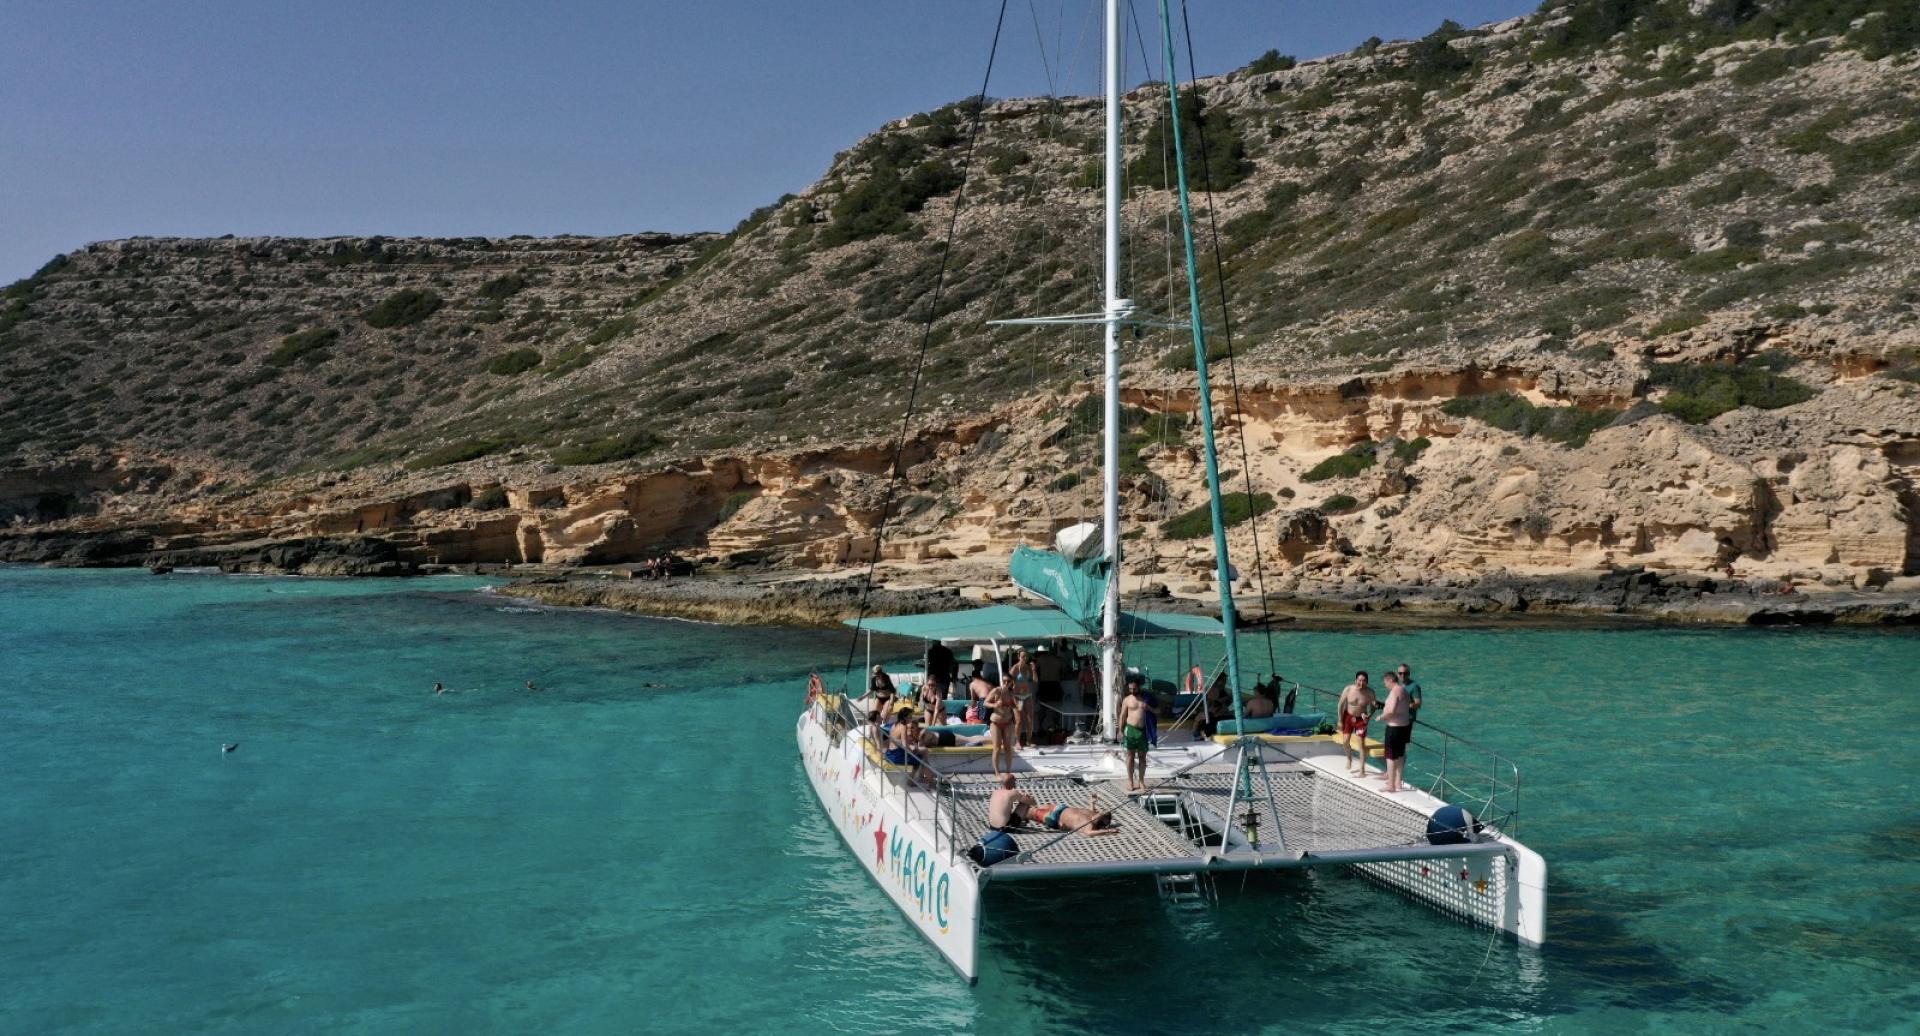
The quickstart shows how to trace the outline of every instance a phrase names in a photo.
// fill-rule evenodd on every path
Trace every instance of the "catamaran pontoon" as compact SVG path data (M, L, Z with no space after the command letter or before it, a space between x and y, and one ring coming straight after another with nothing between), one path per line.
M1118 0L1106 0L1105 306L1102 312L1001 321L1029 325L1100 324L1105 342L1104 512L1101 527L1082 526L1048 551L1020 548L1012 565L1015 583L1050 602L1048 607L995 606L962 612L865 621L865 629L964 649L996 667L1010 647L1098 650L1101 672L1088 698L1063 691L1049 706L1059 727L1087 727L1065 743L1019 748L1014 763L1022 790L1043 802L1111 814L1116 833L1090 837L1087 831L1035 829L1018 832L1015 852L997 860L978 851L996 781L985 747L927 748L903 765L890 764L867 721L865 705L844 694L811 692L795 727L800 753L819 802L855 855L910 921L971 981L977 976L976 943L989 889L1003 883L1141 874L1170 899L1210 895L1213 876L1228 871L1345 866L1450 914L1538 945L1545 934L1545 861L1511 836L1518 813L1519 777L1513 763L1427 724L1418 723L1408 762L1409 790L1393 794L1347 770L1342 739L1320 730L1333 705L1318 689L1293 684L1288 699L1309 694L1309 708L1255 720L1245 717L1212 413L1206 345L1194 261L1185 161L1175 160L1187 255L1190 314L1179 324L1140 315L1121 293L1121 20ZM1122 612L1119 591L1119 386L1121 330L1139 326L1190 326L1194 344L1222 618ZM1147 793L1127 795L1123 751L1113 740L1124 644L1218 642L1234 718L1212 716L1205 695L1174 694L1164 736L1148 753ZM1183 157L1179 90L1168 89L1174 155ZM1161 0L1167 67L1174 68L1170 19ZM1361 738L1353 747L1377 756L1381 745ZM903 690L926 674L895 674ZM1201 721L1216 733L1196 737Z

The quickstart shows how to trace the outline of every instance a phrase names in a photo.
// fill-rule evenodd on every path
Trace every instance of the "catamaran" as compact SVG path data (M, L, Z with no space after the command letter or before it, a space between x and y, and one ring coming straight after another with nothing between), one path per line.
M795 728L800 756L821 807L856 858L903 914L970 983L978 978L980 928L994 889L1011 883L1084 881L1136 875L1165 899L1210 902L1216 876L1241 871L1342 867L1459 919L1538 945L1545 940L1546 862L1512 836L1519 814L1519 773L1510 759L1418 721L1407 760L1407 790L1389 794L1371 772L1354 775L1347 756L1379 757L1380 741L1326 732L1333 696L1277 677L1255 688L1286 704L1269 716L1247 715L1222 501L1177 88L1167 91L1187 262L1188 318L1180 323L1140 313L1121 286L1122 25L1118 0L1105 4L1105 304L1099 312L998 320L1011 325L1100 325L1104 342L1103 514L1101 522L1063 529L1049 550L1020 547L1010 563L1014 584L1046 602L1036 607L1003 604L940 614L854 620L858 631L919 639L929 646L925 670L884 674L903 700L914 700L928 677L953 679L956 657L970 656L984 679L998 681L1018 650L1039 661L1021 675L1039 686L1027 704L1050 731L1012 753L1019 790L1045 806L1028 826L1002 832L989 823L990 798L1001 785L988 748L968 743L986 727L958 722L970 699L950 690L941 701L941 746L901 752L868 717L874 702L814 680ZM1193 338L1221 617L1122 610L1119 496L1121 345L1124 331L1144 326L1189 328ZM1147 750L1146 791L1130 793L1117 716L1123 681L1151 684L1161 713L1158 741ZM1227 698L1149 678L1144 660L1169 658L1176 673L1185 661L1218 656L1217 679ZM1175 68L1171 18L1160 0L1166 67Z

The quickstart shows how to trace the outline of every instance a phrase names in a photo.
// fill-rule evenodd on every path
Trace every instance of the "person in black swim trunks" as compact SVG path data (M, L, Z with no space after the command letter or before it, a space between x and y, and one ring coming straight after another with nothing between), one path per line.
M1080 807L1043 803L1036 803L1026 808L1026 817L1029 823L1047 830L1077 832L1089 837L1112 835L1119 833L1114 825L1111 811L1097 811Z

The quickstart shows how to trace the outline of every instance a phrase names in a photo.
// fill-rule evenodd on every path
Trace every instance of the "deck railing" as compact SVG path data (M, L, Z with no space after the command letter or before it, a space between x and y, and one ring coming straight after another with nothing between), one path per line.
M1517 764L1496 751L1449 732L1426 721L1416 720L1406 763L1406 782L1425 789L1429 794L1470 810L1482 823L1499 828L1504 833L1512 833L1519 819L1521 782ZM1312 709L1337 717L1339 693L1288 680L1289 687L1311 695Z
M956 856L962 840L958 828L957 793L951 783L943 779L919 752L909 750L907 771L878 770L881 798L896 797L902 816L911 821L920 817L928 818L933 831L936 851L946 850ZM841 737L858 737L864 739L867 720L846 696L840 695L823 704L831 734L836 740ZM914 790L922 792L930 803L930 807L915 798ZM875 753L884 753L886 745L874 745ZM923 773L931 776L930 780L922 778Z

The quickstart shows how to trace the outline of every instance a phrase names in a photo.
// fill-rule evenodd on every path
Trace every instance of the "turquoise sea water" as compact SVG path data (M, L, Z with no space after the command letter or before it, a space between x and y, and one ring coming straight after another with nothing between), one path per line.
M1868 632L1494 629L1281 634L1281 671L1322 685L1406 658L1428 687L1428 719L1517 757L1526 777L1521 837L1550 861L1550 946L1538 952L1488 937L1338 872L1223 883L1220 906L1192 913L1163 907L1143 880L991 897L979 985L966 987L897 915L819 819L790 737L807 668L845 659L845 636L525 609L459 581L345 582L0 568L0 1032L673 1031L1165 1033L1520 1030L1533 1032L1912 1031L1920 1010L1919 636Z

